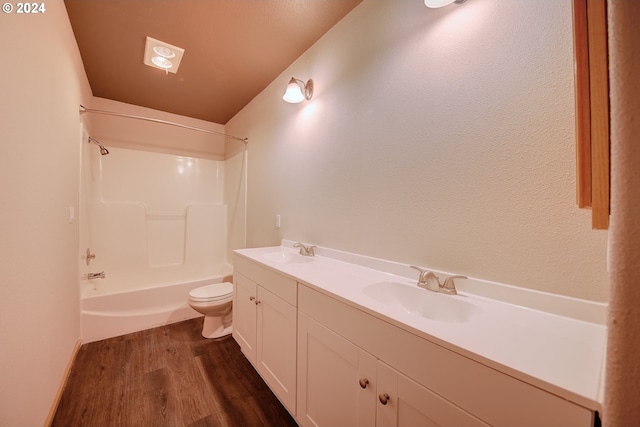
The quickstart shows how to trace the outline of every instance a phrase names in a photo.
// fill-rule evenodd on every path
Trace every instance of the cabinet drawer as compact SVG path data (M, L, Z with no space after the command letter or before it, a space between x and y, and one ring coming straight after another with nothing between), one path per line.
M487 423L496 427L557 426L593 426L593 413L587 409L486 366L459 354L310 288L300 284L298 293L299 310L424 386Z
M256 262L247 259L238 254L234 254L234 271L239 272L256 283L282 299L293 306L297 306L297 285L296 280L290 277L286 276Z

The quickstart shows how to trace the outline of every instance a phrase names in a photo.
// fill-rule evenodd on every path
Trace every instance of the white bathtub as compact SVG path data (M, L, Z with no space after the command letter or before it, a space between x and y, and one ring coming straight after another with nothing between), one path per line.
M114 293L83 296L81 300L81 338L84 343L108 338L197 317L202 315L191 308L187 303L189 290L209 284L231 281L231 274L200 280L183 283L167 284L159 286Z

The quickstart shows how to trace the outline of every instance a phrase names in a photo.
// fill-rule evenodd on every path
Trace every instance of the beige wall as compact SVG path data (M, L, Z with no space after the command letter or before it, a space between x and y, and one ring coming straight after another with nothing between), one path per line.
M227 132L249 138L248 221L247 245L254 246L274 245L286 238L515 285L598 301L607 300L606 232L590 230L590 212L576 209L571 1L550 0L520 1L476 0L436 10L426 8L421 1L365 0L227 124ZM280 100L289 77L315 80L316 93L311 101L293 106ZM231 142L227 147L229 159L239 165L239 143ZM274 228L274 215L282 215L282 228ZM242 240L237 233L231 240L238 246Z
M46 1L46 13L38 15L1 14L0 19L0 39L2 43L2 70L0 74L0 181L2 200L0 213L0 381L0 426L38 426L44 423L74 347L80 335L78 289L78 223L68 224L69 206L78 211L80 132L78 105L91 96L63 1Z

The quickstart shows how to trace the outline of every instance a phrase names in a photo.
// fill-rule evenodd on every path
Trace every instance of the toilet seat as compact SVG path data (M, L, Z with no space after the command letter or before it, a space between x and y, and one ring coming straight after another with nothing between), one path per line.
M196 302L211 302L222 301L232 299L233 295L233 284L228 282L223 282L204 286L194 289L189 292L189 300Z

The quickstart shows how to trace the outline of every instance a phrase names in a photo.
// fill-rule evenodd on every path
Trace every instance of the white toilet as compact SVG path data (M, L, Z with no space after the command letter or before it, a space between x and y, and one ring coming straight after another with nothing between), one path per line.
M195 310L205 315L202 336L206 338L218 338L232 333L232 312L233 284L228 282L223 282L204 286L194 289L189 292L188 304Z

